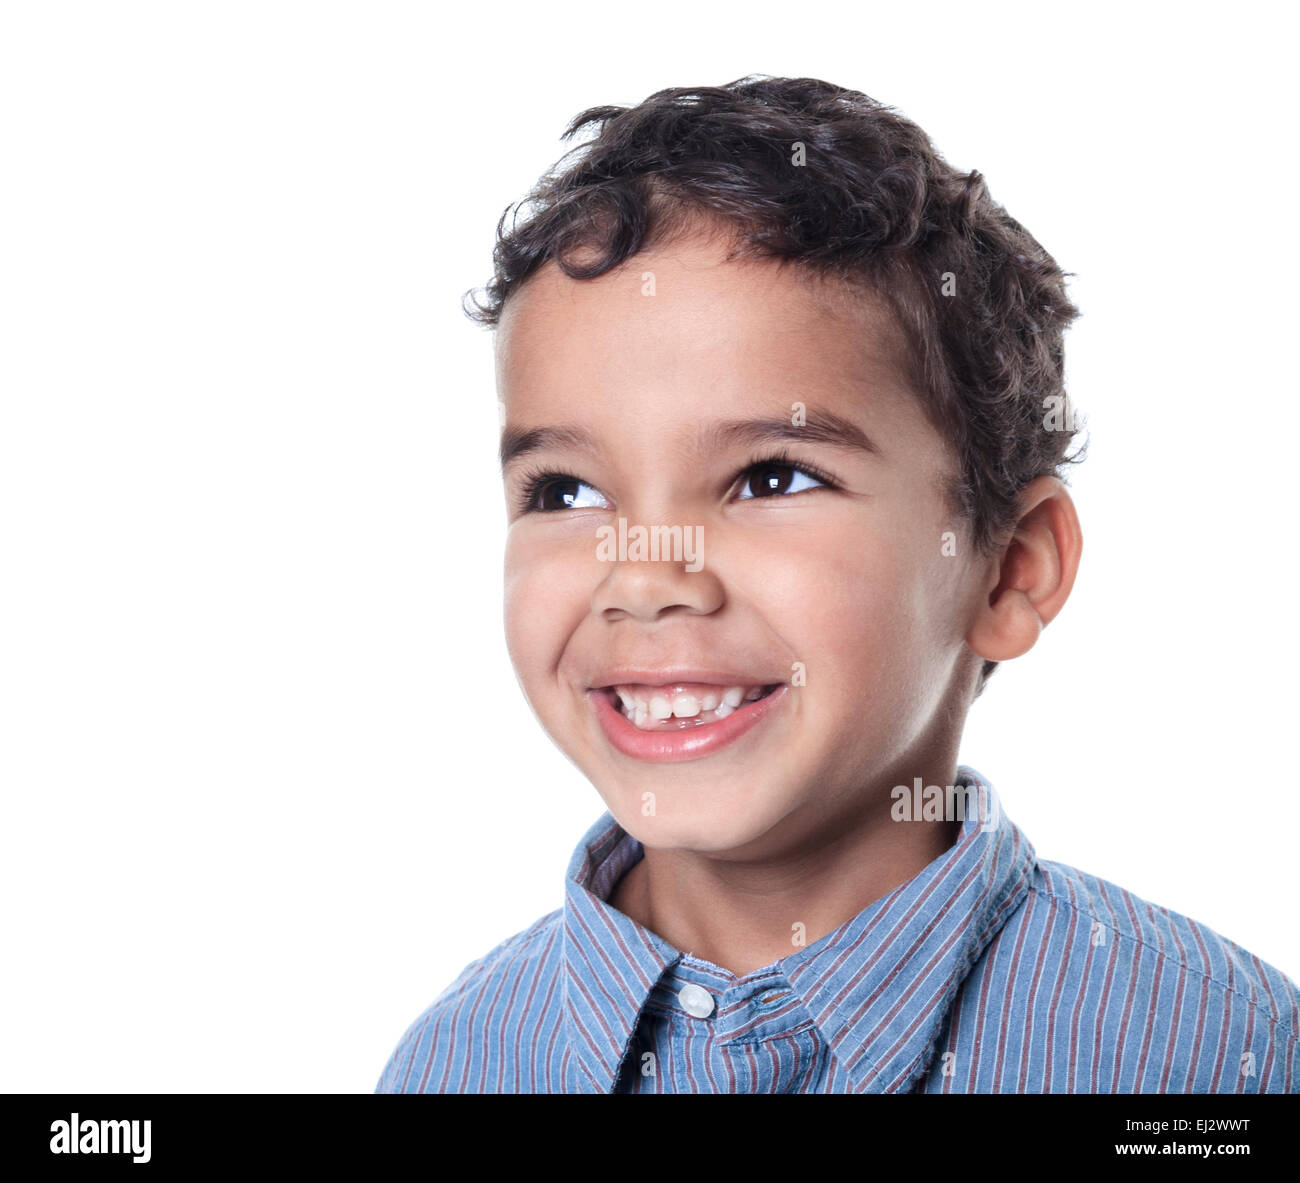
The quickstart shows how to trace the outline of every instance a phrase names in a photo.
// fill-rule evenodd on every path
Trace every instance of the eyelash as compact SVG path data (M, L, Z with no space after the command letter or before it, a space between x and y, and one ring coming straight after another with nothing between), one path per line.
M838 482L823 470L806 462L793 460L784 450L777 453L756 458L735 474L729 487L734 487L737 481L751 476L755 471L766 468L785 467L811 477L828 489L840 489ZM521 514L562 512L555 510L544 511L534 508L538 494L551 482L556 481L583 484L588 484L572 474L550 470L528 470L522 475L523 484L516 502L516 511ZM781 494L777 496L789 496L792 494Z

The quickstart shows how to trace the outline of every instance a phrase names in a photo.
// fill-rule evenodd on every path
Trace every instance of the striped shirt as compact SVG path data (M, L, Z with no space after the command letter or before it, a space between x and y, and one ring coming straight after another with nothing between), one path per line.
M1041 860L980 775L963 766L957 779L978 787L987 806L964 817L956 844L917 874L826 936L743 978L677 949L606 902L619 879L643 854L643 848L606 813L583 837L567 868L565 904L476 960L408 1027L383 1071L375 1092L495 1093L1214 1092L1300 1092L1300 990L1283 974L1203 925L1071 867Z

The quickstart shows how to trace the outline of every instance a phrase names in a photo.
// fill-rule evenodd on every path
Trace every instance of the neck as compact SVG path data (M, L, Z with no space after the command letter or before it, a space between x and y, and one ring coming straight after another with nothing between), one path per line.
M889 787L876 787L858 795L850 812L839 811L806 825L798 836L766 846L778 852L749 860L683 850L645 850L644 857L621 878L608 902L674 946L741 977L769 965L820 939L914 876L953 845L961 828L958 821L894 821ZM954 784L955 759L947 779L928 777L923 783Z

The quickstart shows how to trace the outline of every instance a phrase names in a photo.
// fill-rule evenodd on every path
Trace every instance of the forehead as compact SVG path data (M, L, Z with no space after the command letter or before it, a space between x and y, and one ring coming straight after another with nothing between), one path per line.
M908 379L903 336L887 303L875 293L816 276L801 267L765 259L727 259L728 240L699 234L640 254L595 279L572 279L550 261L509 297L498 325L495 345L498 393L517 427L581 420L614 439L686 437L701 420L750 414L788 415L794 403L820 407L855 421L874 438L887 435L911 452L943 450Z
M853 290L796 266L769 260L727 260L727 241L696 235L638 255L595 279L572 280L549 260L507 300L495 335L498 379L505 391L526 379L529 386L544 382L550 371L572 375L576 369L596 380L612 369L625 380L634 372L727 371L733 373L839 373L845 377L901 380L903 339L885 302L868 290Z

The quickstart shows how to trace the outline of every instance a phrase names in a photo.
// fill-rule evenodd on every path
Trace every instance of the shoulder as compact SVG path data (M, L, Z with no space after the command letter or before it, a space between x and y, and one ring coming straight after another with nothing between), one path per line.
M1040 860L1031 887L1031 898L1038 908L1049 911L1056 909L1089 923L1090 943L1098 947L1108 934L1128 944L1130 954L1148 961L1153 971L1187 976L1241 1000L1262 1019L1293 1040L1300 1034L1300 989L1288 976L1201 922L1143 898L1111 882L1069 866Z
M1018 1011L1026 1028L1069 1046L1072 1062L1090 1058L1091 1091L1278 1092L1300 1089L1300 988L1282 972L1204 924L1141 897L1113 883L1070 866L1037 859L1027 893L985 956L1024 1004Z
M542 1053L562 1045L562 1039L551 1037L562 1020L563 991L559 970L562 962L563 910L557 908L468 964L445 990L409 1024L381 1074L376 1093L531 1091L537 1067L533 1044L540 1040Z

